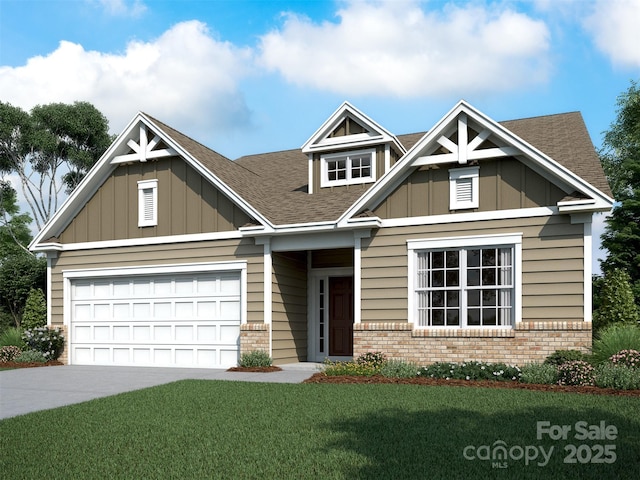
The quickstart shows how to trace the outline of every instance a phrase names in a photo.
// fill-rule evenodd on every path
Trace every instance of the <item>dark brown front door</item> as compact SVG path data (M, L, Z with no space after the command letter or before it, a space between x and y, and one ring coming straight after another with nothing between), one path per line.
M353 321L354 317L353 286L353 277L329 277L329 356L353 356Z

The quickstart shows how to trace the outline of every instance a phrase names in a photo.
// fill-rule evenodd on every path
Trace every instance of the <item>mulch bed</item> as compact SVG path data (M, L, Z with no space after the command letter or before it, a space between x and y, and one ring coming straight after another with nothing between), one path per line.
M268 373L272 372L281 371L282 369L277 366L271 366L267 367L231 367L226 371L233 372L249 372Z
M319 371L302 383L358 384L406 384L430 386L448 386L517 389L552 392L640 397L640 390L622 390L593 387L587 387L552 385L530 384L515 382L484 381L450 380L419 377L413 378L390 378L377 375L369 377L363 376L351 376L347 375L329 376ZM0 362L0 368L27 368L65 365L59 361L55 360L43 363L35 362L26 363L16 362ZM268 367L231 367L226 371L233 372L252 372L265 373L281 371L281 367L275 366Z
M0 362L0 368L32 368L37 367L56 366L60 366L65 364L57 360L52 360L44 363L40 362Z
M328 376L321 372L315 374L303 383L362 384L407 384L431 386L483 387L490 388L519 389L550 392L573 393L606 395L640 397L640 390L622 390L593 387L587 387L552 385L528 384L512 381L483 381L451 380L416 377L417 378L389 378L376 375L371 377L342 375L338 376Z

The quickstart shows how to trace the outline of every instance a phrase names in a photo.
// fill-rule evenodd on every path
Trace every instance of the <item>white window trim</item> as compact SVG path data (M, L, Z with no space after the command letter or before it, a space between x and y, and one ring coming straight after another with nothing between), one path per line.
M321 155L320 159L321 165L321 187L339 186L361 184L375 182L376 174L376 149L365 149L367 150L348 151L344 152ZM371 175L367 177L351 178L352 168L350 156L354 156L363 155L367 154L371 155ZM330 181L328 178L328 162L333 159L338 158L343 158L347 156L347 178L343 180L336 180Z
M452 330L469 329L499 329L510 328L506 326L471 326L467 327L453 326L419 326L417 319L416 285L417 259L416 251L449 248L469 248L495 246L513 246L513 273L514 303L513 307L514 325L522 321L522 233L517 233L484 235L427 239L416 239L407 241L408 257L408 318L415 328L426 329L448 329Z
M138 227L157 226L158 220L158 179L152 180L137 181L138 189ZM152 189L152 219L145 219L145 210L144 191L148 189Z
M479 166L472 166L472 167L449 169L450 189L450 210L458 210L478 208L479 206ZM458 201L458 184L459 180L471 180L471 201Z

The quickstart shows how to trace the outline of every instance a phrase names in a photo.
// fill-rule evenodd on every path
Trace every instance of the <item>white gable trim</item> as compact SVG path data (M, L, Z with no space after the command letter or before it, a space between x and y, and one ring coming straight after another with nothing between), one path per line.
M321 151L334 150L337 148L359 148L374 144L389 143L393 143L402 154L407 151L394 135L363 113L349 103L345 101L302 146L302 152L309 154L316 151ZM371 132L340 137L329 137L332 131L347 117L351 117Z
M389 170L338 219L337 226L346 226L350 219L366 208L373 209L408 176L413 169L422 165L452 163L465 164L472 160L505 156L517 156L528 165L532 166L546 178L558 179L570 189L581 192L593 199L593 204L581 208L593 210L610 210L614 200L569 170L464 101L460 101ZM466 133L466 125L469 119L483 127L480 138L475 138L470 143L464 134L458 140L458 145L448 139L446 134L459 127ZM494 135L507 146L484 150L475 150L489 135ZM436 145L441 145L451 152L437 155L421 155L424 151ZM466 145L466 151L462 154L460 145Z
M106 179L119 164L126 162L122 159L132 147L130 139L136 136L134 132L138 129L146 132L149 128L156 134L149 144L144 140L139 140L143 145L136 144L139 151L135 154L138 160L131 158L125 161L143 161L150 159L149 152L149 146L153 150L161 139L169 148L158 151L164 152L159 156L165 156L169 154L181 156L188 164L246 213L258 221L268 229L273 229L273 225L259 212L186 151L145 115L139 112L110 146L87 174L79 185L37 235L28 247L32 250L43 250L43 240L55 235L69 224L86 203L102 185Z

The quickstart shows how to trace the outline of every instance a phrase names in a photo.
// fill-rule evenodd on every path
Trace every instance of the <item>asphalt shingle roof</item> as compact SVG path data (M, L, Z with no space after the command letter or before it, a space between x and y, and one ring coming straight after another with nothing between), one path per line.
M148 117L159 127L203 165L274 224L280 225L337 220L372 184L350 186L346 188L324 189L311 195L307 194L308 182L308 157L298 149L244 156L234 162L154 118ZM568 113L500 122L506 128L591 184L610 197L611 192L580 112ZM427 132L396 136L408 151Z

